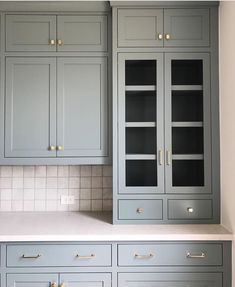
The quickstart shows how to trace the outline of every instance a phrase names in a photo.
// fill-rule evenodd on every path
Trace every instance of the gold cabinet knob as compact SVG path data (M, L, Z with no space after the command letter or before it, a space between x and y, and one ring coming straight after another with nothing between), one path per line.
M54 39L50 39L50 45L55 45L55 40Z
M57 44L60 46L63 44L61 39L58 39Z
M50 285L50 287L57 287L57 286L56 282L51 282Z
M166 40L170 40L171 36L170 38L170 34L165 34L165 38Z
M54 145L50 145L49 149L50 151L54 151L55 150L55 146Z
M188 207L187 209L188 213L193 213L194 211L195 210L191 207Z
M158 35L158 39L161 40L163 39L163 34L159 33Z
M61 282L60 287L65 287L65 285L66 284L62 283Z
M61 151L62 150L62 146L60 144L57 148L57 150Z
M144 212L144 209L142 208L137 208L136 212L140 214Z

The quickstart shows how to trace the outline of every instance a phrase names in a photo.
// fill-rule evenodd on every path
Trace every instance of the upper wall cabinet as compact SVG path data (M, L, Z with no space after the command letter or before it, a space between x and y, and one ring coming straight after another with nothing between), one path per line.
M209 9L118 9L118 47L184 47L205 46L209 46Z
M97 51L107 51L107 15L87 15L65 16L55 16L47 15L43 16L39 15L6 15L6 51L33 51L37 52L44 51L52 52L59 51L69 51L80 52L84 51L88 52Z

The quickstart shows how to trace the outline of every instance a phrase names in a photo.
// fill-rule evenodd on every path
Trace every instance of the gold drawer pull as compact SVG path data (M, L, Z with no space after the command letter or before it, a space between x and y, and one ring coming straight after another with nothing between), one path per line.
M55 40L53 39L50 40L50 45L53 45L51 46L55 45Z
M163 150L159 150L159 165L163 165Z
M51 282L50 285L50 287L57 287L57 286L56 282Z
M62 46L63 42L62 43L62 39L58 39L57 42L58 45L61 46Z
M144 255L134 254L135 259L149 259L154 257L154 255L155 254L151 253L147 255Z
M188 207L187 209L188 213L193 213L194 211L195 210L191 207Z
M171 163L171 153L168 149L166 152L166 162L169 167Z
M158 35L158 39L161 40L163 39L163 34L159 33Z
M24 259L37 259L41 257L43 255L38 254L34 256L28 256L24 254L23 254L21 258Z
M78 254L77 253L76 258L81 259L91 259L95 258L95 254L87 255L89 256L83 256Z
M202 252L199 254L193 254L189 252L187 252L186 257L189 258L197 258L201 259L199 258L204 259L206 256L207 255L203 252Z
M170 34L165 34L165 38L166 40L170 40L171 39Z
M60 287L65 287L65 285L66 284L62 283L61 282Z

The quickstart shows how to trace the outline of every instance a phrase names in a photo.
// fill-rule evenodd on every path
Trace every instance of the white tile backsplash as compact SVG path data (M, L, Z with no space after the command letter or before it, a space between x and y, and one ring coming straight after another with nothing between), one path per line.
M9 211L19 212L38 211L56 211L60 212L71 211L108 211L112 210L112 166L87 166L0 166L0 211L6 212ZM75 200L74 205L61 205L61 195L73 195Z

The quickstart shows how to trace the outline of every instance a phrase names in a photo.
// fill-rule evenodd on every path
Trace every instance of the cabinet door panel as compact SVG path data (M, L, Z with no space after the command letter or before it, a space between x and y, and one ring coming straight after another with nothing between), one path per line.
M174 47L181 46L209 46L209 9L164 9L164 33L171 35L169 40L164 39L164 46Z
M165 134L166 166L165 170L166 178L166 193L211 193L211 136L210 113L210 75L209 71L210 67L209 54L195 54L185 53L183 54L166 54L165 71Z
M90 16L58 16L57 21L58 25L57 38L62 40L62 46L58 45L58 51L86 51L84 52L93 51L107 51L107 16Z
M34 274L30 273L32 274L7 274L7 287L47 287L51 286L51 283L55 282L58 286L58 275L56 274L49 274L51 273L45 274Z
M119 87L118 94L118 114L119 160L118 164L119 172L119 193L140 193L144 194L153 193L164 193L164 156L163 151L164 147L163 116L163 54L144 54L136 53L134 54L120 54L119 57L118 83Z
M57 152L57 156L61 157L66 156L103 156L107 155L107 105L107 58L99 57L101 58L59 58L57 68L57 105L58 109L57 114L57 144L62 146L62 150Z
M7 58L6 63L6 103L5 126L5 157L48 157L55 156L57 152L48 150L50 145L55 145L56 137L55 117L56 101L56 89L55 84L56 82L55 59L51 58Z
M6 15L6 50L9 51L56 51L56 45L50 45L50 39L56 41L56 16L44 15Z
M103 273L78 273L76 274L61 274L60 277L60 282L62 282L68 287L111 287L111 274Z
M119 286L126 287L157 287L155 286L162 287L222 287L222 273L160 273L156 274L152 273L118 273L118 282Z
M159 34L163 34L163 9L119 9L118 12L118 47L159 47L163 46L163 40L158 38Z

